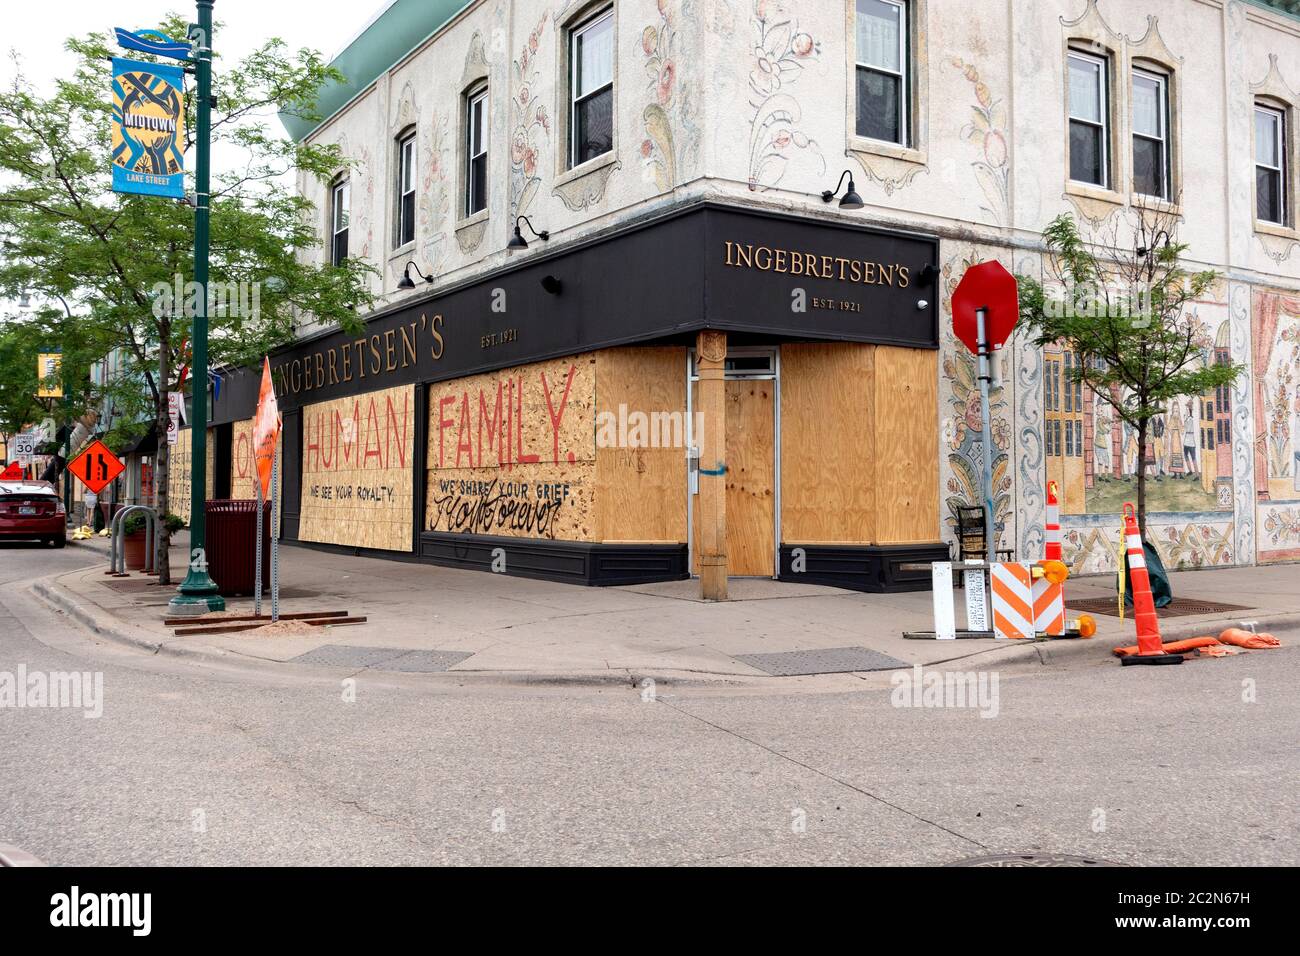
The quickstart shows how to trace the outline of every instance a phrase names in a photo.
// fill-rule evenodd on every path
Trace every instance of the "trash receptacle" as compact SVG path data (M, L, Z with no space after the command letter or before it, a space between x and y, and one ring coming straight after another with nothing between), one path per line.
M205 502L206 530L206 554L209 574L223 596L253 595L255 587L257 504L256 499L214 499ZM263 531L262 582L264 594L269 589L270 566L271 506L267 504L263 511Z

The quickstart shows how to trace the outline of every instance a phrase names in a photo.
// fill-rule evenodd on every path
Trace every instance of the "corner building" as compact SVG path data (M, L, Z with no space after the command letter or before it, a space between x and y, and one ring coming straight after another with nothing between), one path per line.
M619 0L588 3L395 0L334 61L349 80L319 92L320 124L284 117L293 137L337 145L350 162L329 182L299 181L316 210L321 259L360 256L376 268L377 307L359 337L305 323L298 341L270 356L285 427L281 494L286 542L486 570L504 553L506 572L597 585L702 576L705 589L730 575L778 577L870 590L928 587L928 576L906 566L948 556L960 504L979 504L982 458L993 455L998 545L1028 560L1042 555L1045 482L1061 484L1065 555L1077 574L1113 569L1120 511L1143 457L1152 476L1150 532L1170 567L1232 566L1300 558L1300 291L1295 172L1300 76L1300 19L1269 3L1240 0L825 0ZM952 335L948 301L967 264L995 258L1015 273L1045 274L1039 232L1062 211L1099 239L1131 221L1136 204L1175 212L1191 263L1224 276L1191 316L1205 362L1234 360L1248 369L1232 388L1171 403L1144 451L1092 393L1068 381L1074 355L1013 339L1001 353L991 450L980 441L975 360ZM231 370L213 410L215 493L247 496L255 372Z

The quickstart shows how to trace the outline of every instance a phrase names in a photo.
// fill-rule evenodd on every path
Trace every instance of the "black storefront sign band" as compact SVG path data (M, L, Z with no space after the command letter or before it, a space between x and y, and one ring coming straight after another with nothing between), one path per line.
M399 385L434 382L613 346L668 341L691 342L696 332L705 328L786 340L852 341L937 349L937 238L701 203L547 253L375 315L360 336L337 331L295 343L271 355L272 374L281 410L289 412L308 404ZM212 414L214 424L246 419L253 414L260 368L229 374ZM549 276L560 279L560 295L544 292L541 281Z

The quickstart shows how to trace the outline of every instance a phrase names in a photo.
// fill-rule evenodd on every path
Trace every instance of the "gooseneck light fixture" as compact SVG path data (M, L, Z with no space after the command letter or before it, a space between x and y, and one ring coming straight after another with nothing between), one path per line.
M432 275L426 276L412 260L406 264L403 275L396 287L401 290L410 290L415 288L415 283L412 279L410 273L413 267L415 271L426 284L431 284L435 281Z
M839 203L840 209L854 210L863 208L864 202L856 191L851 171L846 169L842 174L834 190L823 191L822 196L824 202L829 203L835 196L843 185L846 176L848 180L847 190Z
M521 215L516 218L513 235L508 243L507 248L513 250L528 249L528 244L521 234L520 223L525 223L536 238L544 241L549 240L549 231L543 230L539 232L535 230L527 216Z

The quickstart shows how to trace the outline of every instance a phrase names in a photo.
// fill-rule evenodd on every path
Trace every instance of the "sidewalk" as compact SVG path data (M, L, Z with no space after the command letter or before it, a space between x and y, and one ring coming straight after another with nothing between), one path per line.
M160 588L138 572L123 580L108 577L106 540L79 543L103 553L104 565L64 575L38 586L38 593L106 635L167 653L231 655L282 663L329 644L371 650L352 657L384 670L380 649L449 653L452 673L490 673L562 678L677 675L712 679L769 678L763 670L737 659L737 655L863 647L905 664L935 665L976 655L983 661L1086 657L1109 662L1111 646L1134 643L1133 620L1097 614L1098 635L1089 641L1020 642L903 640L902 631L932 629L930 592L881 595L758 579L732 579L732 601L720 604L700 602L696 580L611 588L591 588L413 563L364 558L286 546L280 552L281 612L339 610L367 617L366 624L324 628L291 627L274 636L257 632L179 638L161 623L173 588ZM1258 620L1261 631L1300 628L1300 566L1284 566L1173 573L1174 594L1200 600L1252 606L1251 610L1161 620L1165 640L1217 632L1242 620ZM1096 576L1068 581L1067 599L1115 597L1113 576ZM181 534L171 554L174 580L183 578L187 536ZM252 598L231 598L227 612L252 613Z

